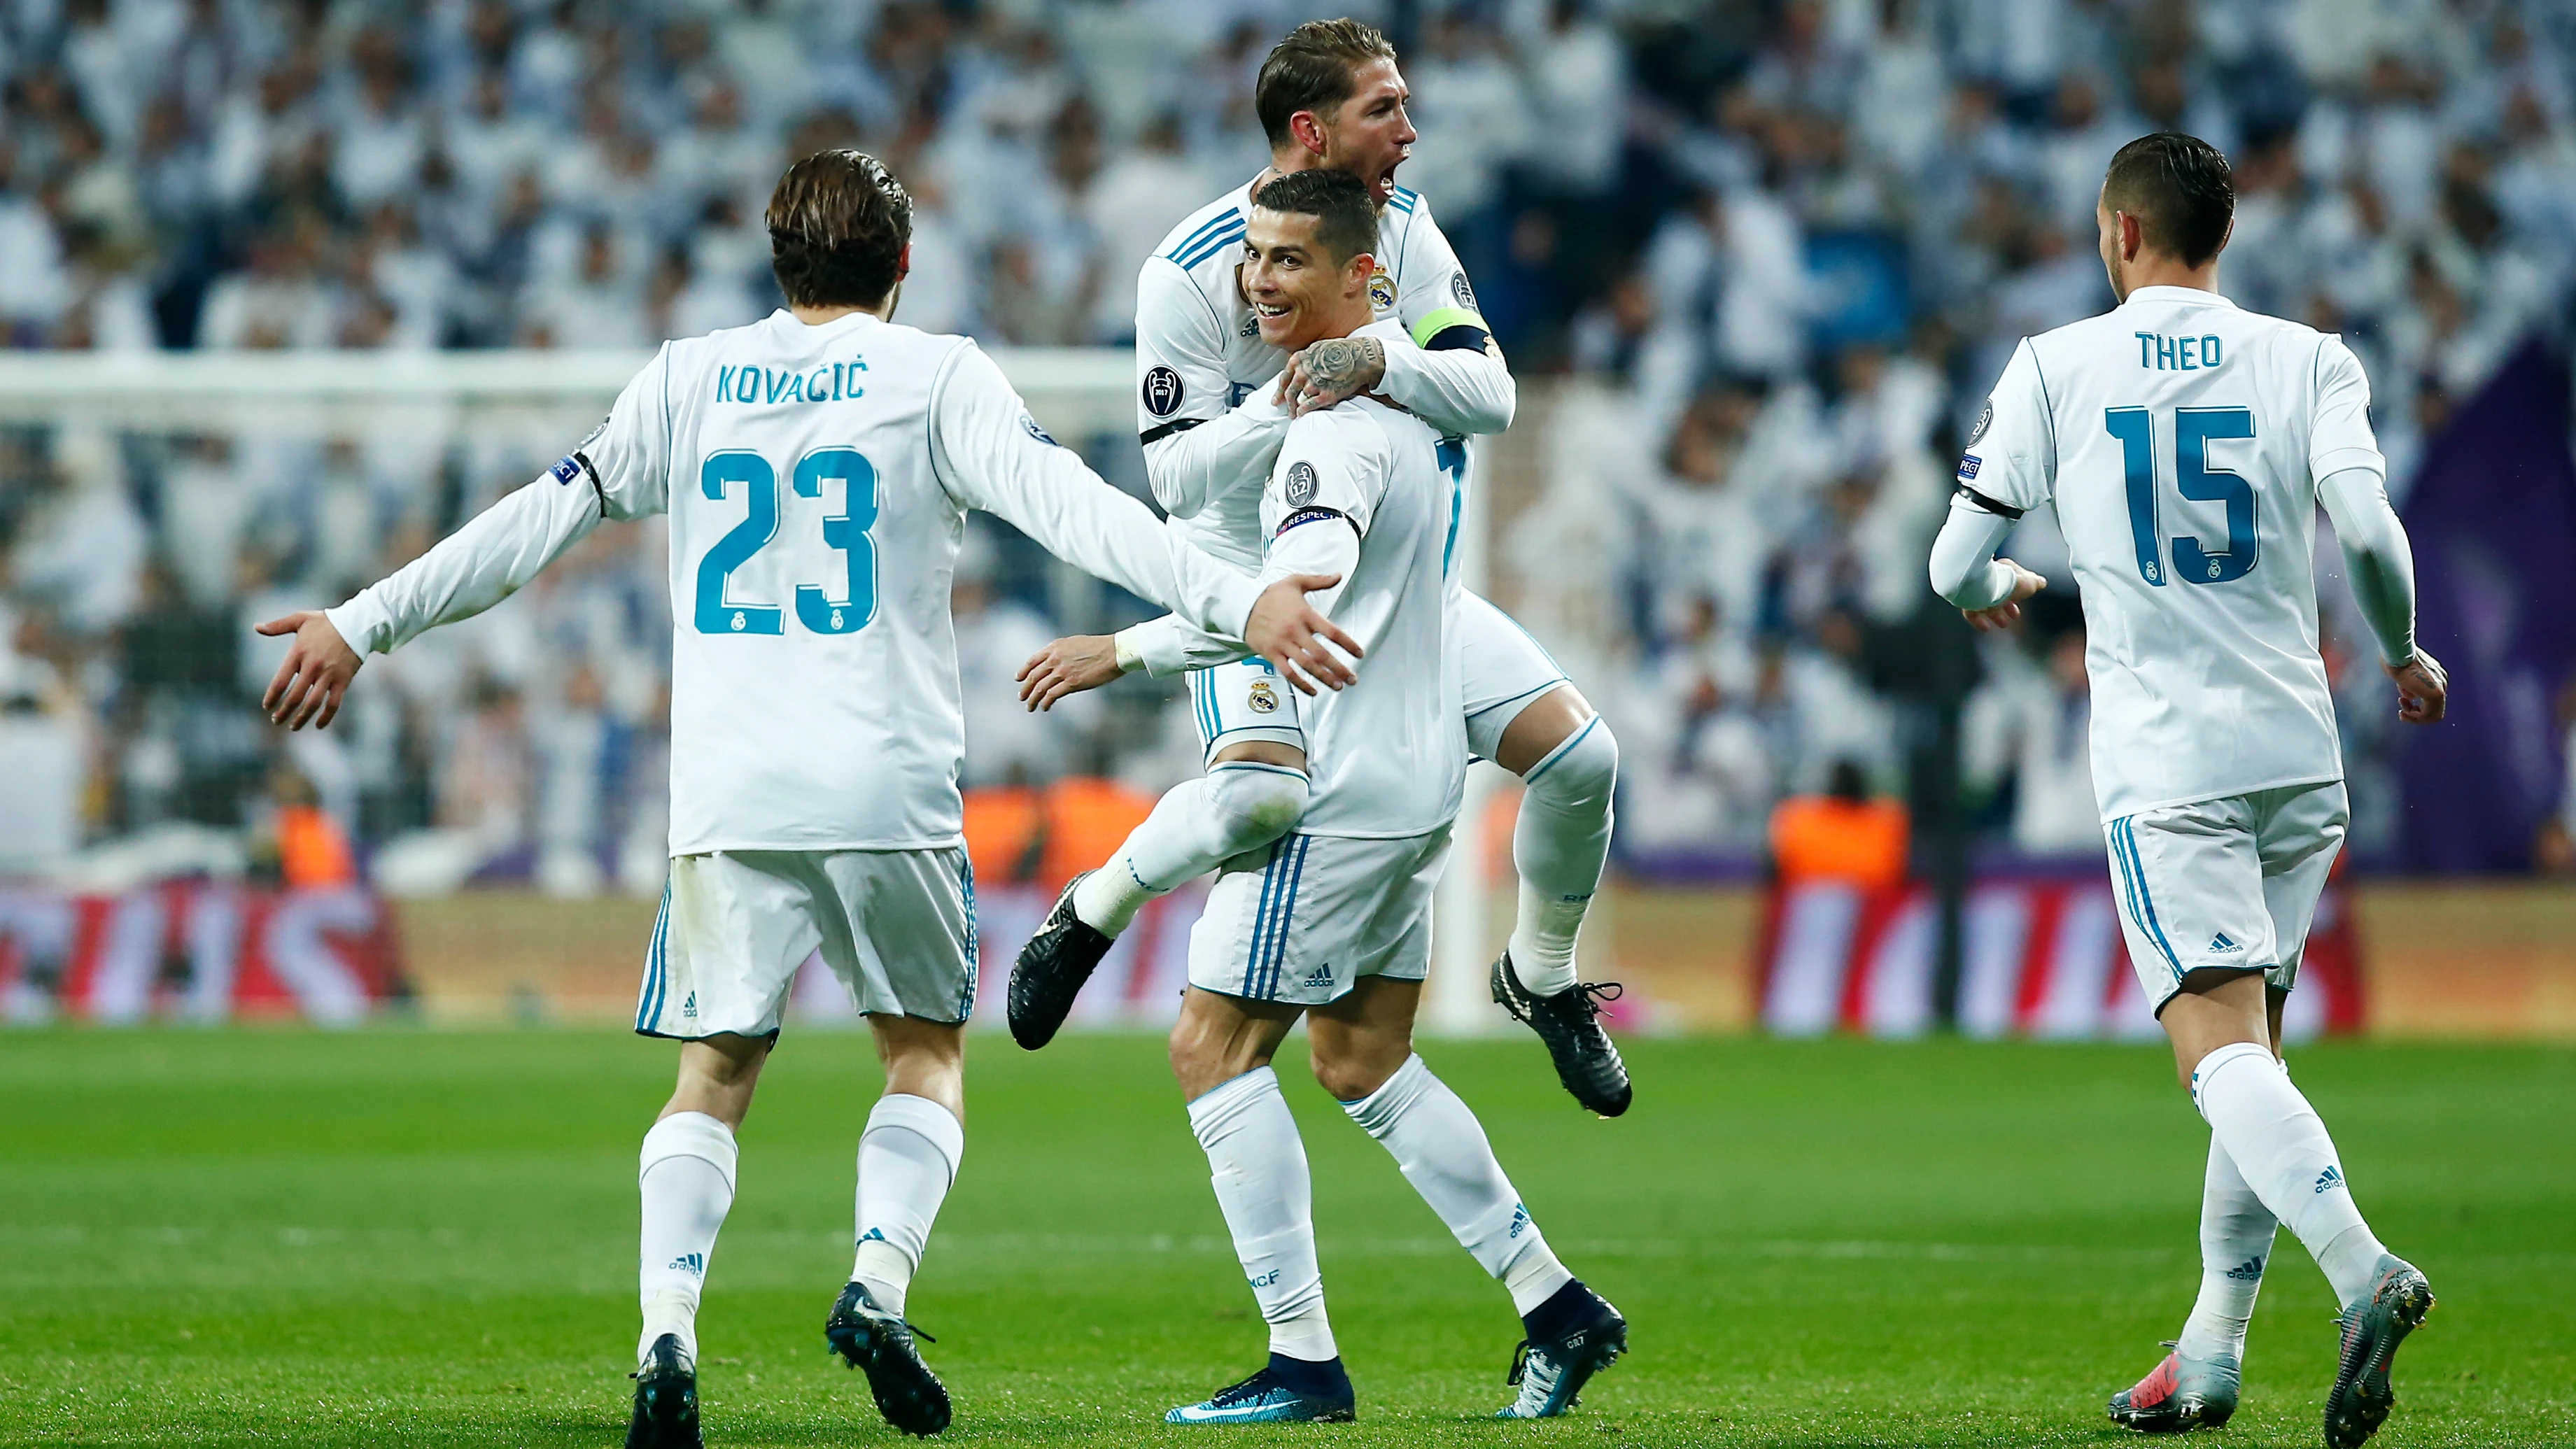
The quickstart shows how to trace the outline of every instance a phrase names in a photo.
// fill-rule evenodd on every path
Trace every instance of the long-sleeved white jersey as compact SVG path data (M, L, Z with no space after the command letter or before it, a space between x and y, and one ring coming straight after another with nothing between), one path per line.
M1458 650L1445 646L1458 495L1436 431L1408 413L1364 397L1298 418L1291 424L1258 505L1271 556L1266 577L1317 571L1345 574L1326 610L1367 652L1366 666L1351 687L1299 704L1313 794L1296 828L1306 834L1384 838L1416 837L1445 827L1459 812L1468 757ZM1395 324L1381 321L1361 335L1392 333ZM1319 552L1317 545L1339 544L1342 553Z
M961 842L962 706L948 600L967 508L993 511L1063 558L1212 630L1241 632L1258 592L1254 580L1185 544L1139 503L1108 486L1038 427L996 365L969 340L891 324L864 312L809 326L783 310L753 325L671 343L627 386L605 423L546 475L506 498L413 563L328 614L353 648L379 652L504 599L600 522L669 512L673 618L671 850L675 856L720 850L929 848Z
M1260 521L1262 491L1290 423L1289 409L1271 400L1271 384L1285 363L1284 354L1263 342L1237 278L1254 187L1250 181L1182 221L1142 267L1137 295L1138 426L1153 490L1179 530L1204 550L1253 570L1261 565L1266 545ZM1503 357L1484 343L1486 326L1463 268L1420 194L1399 186L1380 215L1378 270L1370 284L1374 316L1400 323L1399 334L1385 339L1387 371L1377 391L1451 438L1499 433L1509 426L1516 406L1516 388ZM1148 667L1160 673L1225 657L1223 647L1157 620L1134 635Z
M2320 479L2348 472L2374 485L2385 469L2367 418L2368 386L2358 361L2339 340L2294 323L2243 311L2210 291L2142 286L2114 311L2025 340L2004 371L1962 459L1948 538L1987 519L2052 504L2070 550L2086 620L2093 778L2106 821L2149 809L2343 777L2328 677L2318 651L2313 552ZM2403 622L2391 620L2382 645L2397 663L2412 652ZM1972 578L1950 595L1967 608L1988 605L1995 592Z

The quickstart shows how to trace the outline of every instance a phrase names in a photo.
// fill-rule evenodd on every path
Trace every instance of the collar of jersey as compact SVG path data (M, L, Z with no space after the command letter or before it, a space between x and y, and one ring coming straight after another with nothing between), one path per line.
M2234 309L2236 304L2230 299L2220 294L2195 288L2166 285L2153 285L2134 289L2129 295L2126 305L2143 301L2163 301L2215 306Z
M884 320L869 311L854 312L821 324L805 324L789 310L783 307L774 310L768 321L782 328L791 329L790 335L810 336L829 333L865 323L880 323Z

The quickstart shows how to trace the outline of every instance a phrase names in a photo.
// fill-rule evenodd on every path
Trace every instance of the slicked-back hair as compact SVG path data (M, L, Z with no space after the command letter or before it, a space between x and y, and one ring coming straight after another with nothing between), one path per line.
M902 254L911 236L912 201L907 190L878 158L851 148L818 152L791 165L775 187L765 217L772 245L773 272L790 306L876 308L899 281Z
M2203 140L2182 133L2160 132L2135 139L2116 152L2106 176L2102 201L2110 210L2138 218L2145 245L2197 269L2217 255L2227 240L2235 200L2230 166L2223 154Z
M1373 61L1396 59L1395 48L1379 30L1363 22L1348 17L1302 23L1275 45L1264 62L1256 82L1255 109L1272 149L1286 146L1291 139L1290 120L1299 110L1329 115L1353 95L1355 70Z
M1253 198L1255 207L1285 214L1300 214L1318 217L1316 238L1337 268L1363 253L1374 253L1379 243L1377 214L1370 188L1356 176L1334 169L1314 168L1285 174L1262 188Z

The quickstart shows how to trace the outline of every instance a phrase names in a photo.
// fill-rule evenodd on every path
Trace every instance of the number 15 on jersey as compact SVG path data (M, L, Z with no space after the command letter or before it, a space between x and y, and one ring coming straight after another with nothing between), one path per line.
M2257 563L2259 540L2258 498L2253 488L2241 474L2208 465L2207 450L2210 441L2255 438L2253 414L2244 407L2175 409L2172 420L2174 478L2181 496L2187 500L2224 503L2227 534L2224 550L2212 552L2196 536L2177 536L2171 541L2172 576L2197 584L2225 583L2245 576ZM2157 419L2148 408L2132 406L2106 409L2105 428L2122 446L2127 504L2139 570L2147 583L2161 588L2167 581L2160 526L2154 448Z

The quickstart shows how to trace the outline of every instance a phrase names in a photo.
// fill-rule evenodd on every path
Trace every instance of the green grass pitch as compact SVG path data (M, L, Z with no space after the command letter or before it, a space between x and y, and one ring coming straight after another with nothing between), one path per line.
M1183 1444L1194 1436L1379 1444L2107 1445L2103 1399L2151 1367L2196 1287L2194 1216L2206 1136L2158 1049L1736 1040L1635 1042L1636 1110L1612 1123L1576 1111L1528 1039L1430 1046L1431 1063L1470 1100L1564 1259L1630 1314L1634 1349L1562 1422L1491 1423L1518 1328L1504 1297L1455 1247L1384 1156L1303 1077L1301 1038L1281 1061L1313 1162L1327 1289L1362 1415L1346 1429L1174 1430L1158 1416L1256 1366L1263 1342L1156 1040L1069 1038L1039 1057L978 1037L970 1056L970 1148L912 1300L960 1408L950 1439L981 1443ZM504 1033L58 1030L0 1035L0 1442L15 1444L455 1444L599 1446L619 1441L631 1386L635 1144L668 1085L673 1050L604 1029ZM2325 1045L2299 1054L2299 1079L2337 1132L2358 1198L2388 1242L2429 1270L2442 1306L2399 1360L2399 1405L2381 1444L2576 1444L2576 1051ZM805 1030L786 1038L745 1131L740 1196L714 1259L702 1328L709 1441L720 1446L891 1443L855 1376L826 1358L818 1328L847 1267L853 1144L878 1082L864 1036ZM2314 1445L2332 1360L2329 1293L2285 1233L2250 1342L2248 1400L2219 1445Z

